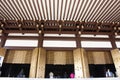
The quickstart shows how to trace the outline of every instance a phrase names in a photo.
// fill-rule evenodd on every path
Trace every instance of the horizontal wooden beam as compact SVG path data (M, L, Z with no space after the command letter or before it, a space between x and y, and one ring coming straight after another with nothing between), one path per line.
M6 46L3 48L8 49L33 49L37 47L25 47L13 46Z
M39 40L37 39L41 37L37 36L8 36L7 39L11 39L15 40L13 39L24 40ZM46 40L70 40L68 41L72 40L76 40L76 37L57 37L47 36L43 36L43 39ZM78 40L85 41L110 41L110 39L108 38L101 38L87 37L79 37L81 36L77 37L80 39ZM115 38L115 41L120 41L120 38ZM0 35L0 37L1 37L1 36Z

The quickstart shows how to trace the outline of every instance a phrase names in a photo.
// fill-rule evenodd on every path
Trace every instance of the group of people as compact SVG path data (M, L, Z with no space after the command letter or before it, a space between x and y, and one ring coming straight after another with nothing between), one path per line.
M105 74L106 77L114 77L115 76L113 72L109 71L111 70L109 69L108 68ZM63 76L65 78L69 78L67 77L72 78L76 77L75 76L75 74L74 73L70 73L69 77L66 72L65 72ZM49 73L49 78L54 78L54 73L52 72ZM60 78L60 77L59 76L59 78Z
M72 73L68 76L66 72L65 72L63 76L65 78L69 78L67 77L74 78L74 73ZM54 73L52 72L49 73L49 78L54 78ZM56 77L59 78L60 78L60 76Z

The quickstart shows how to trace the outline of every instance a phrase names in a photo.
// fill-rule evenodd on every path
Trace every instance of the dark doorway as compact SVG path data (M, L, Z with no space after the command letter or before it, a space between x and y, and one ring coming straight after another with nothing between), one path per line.
M114 64L95 64L97 65L93 64L89 64L90 76L91 77L105 77L106 70L109 69L115 74L115 70L116 72Z
M67 78L69 78L70 73L73 72L74 72L74 65L54 65L48 64L46 65L45 74L45 78L49 78L49 73L52 72L54 73L54 77L57 78L65 78L64 74L66 73L67 75L66 79Z
M2 77L19 77L21 76L17 76L20 74L24 76L22 77L29 77L30 64L14 64L4 63L1 69L1 73L2 71L1 76ZM22 74L21 72L22 70Z

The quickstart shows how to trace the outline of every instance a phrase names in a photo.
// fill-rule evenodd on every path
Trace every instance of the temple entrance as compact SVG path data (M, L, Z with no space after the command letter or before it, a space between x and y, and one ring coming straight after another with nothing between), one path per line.
M54 78L65 78L65 72L67 74L66 78L69 78L70 73L73 72L74 72L74 65L70 64L64 65L58 65L46 64L45 74L45 78L49 78L49 73L52 72L54 73Z
M29 77L30 64L14 64L8 63L4 63L1 69L1 77Z
M114 64L89 64L90 76L91 77L106 77L105 74L107 69L111 69L109 70L114 73L115 77L116 76L115 72L116 72Z

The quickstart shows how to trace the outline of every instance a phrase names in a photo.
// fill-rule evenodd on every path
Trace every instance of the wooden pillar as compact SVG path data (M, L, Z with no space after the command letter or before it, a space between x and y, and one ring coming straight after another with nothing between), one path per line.
M44 78L45 76L45 72L46 58L46 50L42 48L39 48L38 60L37 65L36 78Z
M3 60L5 56L6 50L5 48L0 48L0 56L2 59L0 62L0 68L2 66Z
M74 60L74 66L75 70L74 68L75 72L75 77L78 78L85 78L89 77L89 73L88 64L87 57L86 53L84 49L78 48L79 49L75 49L73 52Z
M117 76L120 77L120 53L119 49L114 49L112 50L111 51L111 52L113 60L116 70Z
M29 77L31 78L35 78L36 76L37 63L38 57L38 52L39 54L38 50L39 51L38 49L40 48L35 48L32 53L31 62L30 70Z

